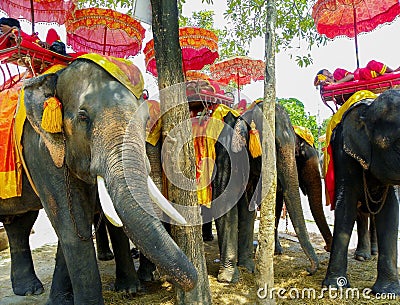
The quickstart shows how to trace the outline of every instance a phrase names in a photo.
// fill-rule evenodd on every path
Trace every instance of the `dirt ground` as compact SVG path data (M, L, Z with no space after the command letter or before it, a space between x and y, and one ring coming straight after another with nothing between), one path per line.
M279 295L276 299L278 304L399 304L399 300L379 300L369 295L363 295L363 289L372 286L376 276L376 258L370 261L364 262L355 261L352 257L353 250L349 250L349 276L352 286L358 290L360 295L331 293L324 292L324 298L319 298L321 293L321 283L326 272L329 256L323 249L323 241L319 234L310 233L310 237L321 263L319 269L315 275L311 276L307 275L306 269L309 264L297 241L297 238L289 234L281 232L281 242L286 254L280 256L276 256L274 260L275 280L275 288L279 290ZM0 252L0 305L40 305L45 304L50 288L55 256L56 244L44 244L33 251L33 259L38 276L44 284L45 291L42 295L22 297L13 295L9 278L10 264L10 255L8 249ZM213 304L254 304L257 297L265 297L262 290L257 294L258 289L255 284L253 274L247 273L241 269L240 281L236 284L226 284L218 283L216 279L218 271L218 250L217 239L204 244L205 248L209 281L212 293ZM166 281L160 280L144 286L144 291L136 295L130 295L114 292L112 288L114 279L114 261L103 262L99 262L103 285L103 293L106 304L120 305L125 304L150 305L159 304L170 305L174 304L174 290L172 285ZM315 291L314 297L310 294L304 293L306 289Z

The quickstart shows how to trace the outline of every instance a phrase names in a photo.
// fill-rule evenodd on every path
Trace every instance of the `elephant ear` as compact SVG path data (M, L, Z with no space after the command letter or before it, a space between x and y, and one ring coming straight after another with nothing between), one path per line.
M45 102L56 95L56 86L58 77L57 74L52 73L32 78L24 82L24 102L26 110L26 115L29 122L35 131L40 135L48 150L54 163L58 167L62 167L64 160L65 150L63 136L62 132L53 132L45 131L42 127L42 122Z
M355 108L346 116L343 122L343 147L344 151L358 161L362 167L366 170L368 169L371 163L371 146L369 134L369 130L364 113L360 109Z

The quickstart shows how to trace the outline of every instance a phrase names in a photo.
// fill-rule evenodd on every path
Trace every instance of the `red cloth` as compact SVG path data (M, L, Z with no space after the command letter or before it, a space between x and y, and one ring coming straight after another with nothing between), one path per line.
M329 144L327 148L327 153L329 157L328 169L325 175L325 184L326 192L328 196L326 196L326 205L330 205L332 210L336 209L335 208L335 200L334 202L335 196L335 181L334 166L332 150L331 144Z
M372 61L368 62L367 66L363 68L359 68L354 71L354 80L370 80L384 74L386 72L387 66L384 64L380 62L374 60L370 60ZM346 76L352 72L350 72L341 68L339 68L334 71L333 75L335 79L336 80L340 80Z
M334 79L336 80L340 80L346 76L351 73L352 72L350 72L346 70L341 68L337 68L333 73Z

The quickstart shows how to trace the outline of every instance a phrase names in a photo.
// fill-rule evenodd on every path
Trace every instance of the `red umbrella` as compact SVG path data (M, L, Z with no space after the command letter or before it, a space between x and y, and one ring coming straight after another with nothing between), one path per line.
M15 18L23 18L29 20L32 24L32 32L34 32L34 22L55 22L59 24L64 24L67 17L67 13L75 9L75 0L1 0L0 5L0 10L4 11L8 16Z
M185 72L189 70L200 70L206 65L211 64L219 57L218 50L218 38L212 31L201 28L193 27L183 27L179 29L179 40L182 51L183 64L183 68ZM156 77L158 75L156 67L154 44L153 38L146 45L144 49L146 70Z
M350 38L355 38L355 42L357 65L357 69L359 66L357 34L365 32L369 32L373 30L379 25L393 21L400 13L400 5L399 0L318 0L313 6L312 16L318 32L325 35L329 38L332 39L338 36L346 36Z
M71 46L76 52L92 52L119 57L132 56L136 55L141 49L145 31L140 22L136 20L128 15L110 9L94 8L87 8L73 11L65 24L67 33L67 44Z
M232 81L237 84L238 88L238 99L240 103L240 86L244 85L249 84L253 81L263 80L265 71L265 65L264 61L252 59L248 57L244 56L237 56L235 57L229 58L214 64L210 66L210 69L213 79L223 84L227 85Z

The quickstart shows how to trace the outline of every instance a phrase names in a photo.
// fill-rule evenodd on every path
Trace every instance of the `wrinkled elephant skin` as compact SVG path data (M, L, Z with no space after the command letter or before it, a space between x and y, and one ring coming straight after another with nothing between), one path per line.
M228 114L225 118L225 126L218 138L216 145L215 177L213 183L213 200L220 199L212 207L215 220L219 243L221 263L218 280L224 282L234 282L238 280L238 272L237 265L245 266L249 271L254 271L253 250L253 232L255 216L255 206L260 203L261 193L260 183L261 165L261 157L252 158L248 150L243 147L248 147L250 124L254 119L258 130L262 130L262 104L258 104L254 109L246 111L239 120ZM277 197L277 206L282 205L284 198L287 205L290 216L293 222L302 247L311 263L309 270L311 274L315 273L319 264L318 259L310 242L306 228L300 200L298 177L295 158L295 135L287 113L277 104L276 111L276 138L277 170L279 187ZM219 210L224 209L222 202L233 202L233 207L222 216ZM240 186L236 188L231 188L228 199L225 190L229 184ZM245 160L249 160L249 169L241 168L246 164ZM249 172L248 180L244 180L244 176L245 171ZM247 185L245 192L240 185Z
M102 68L91 61L79 58L66 68L54 74L49 74L29 79L25 85L25 102L27 117L24 127L22 141L25 161L44 208L59 239L55 269L48 304L103 304L102 290L93 242L91 240L93 216L95 208L96 177L100 176L104 179L107 190L127 235L148 258L156 264L159 269L169 275L172 281L187 291L192 289L197 281L197 272L191 263L168 234L159 220L149 214L153 205L151 198L146 190L149 170L145 147L145 127L148 116L147 107L139 107L144 100L136 98L134 94ZM61 133L49 133L42 129L41 124L44 100L55 95L62 104L63 120ZM16 209L3 212L1 207L0 215L19 214L40 208L40 203L31 190L25 193L18 201L27 200L25 212ZM36 216L22 216L18 218L23 222L27 230L33 223ZM9 235L15 222L10 222L6 230ZM28 288L34 293L40 293L40 288ZM14 237L11 235L10 246L13 247ZM129 136L125 135L129 126Z
M400 184L400 151L399 147L400 139L400 90L387 90L372 102L368 100L359 103L347 112L342 121L336 128L331 140L335 173L335 217L332 250L326 276L322 285L337 287L338 283L337 279L343 276L347 281L346 287L350 286L347 276L347 259L348 247L352 230L357 216L357 207L361 202L361 211L374 214L379 253L377 260L377 278L372 288L373 293L393 293L400 294L400 287L397 266L397 248L399 221L399 204L396 197L393 186Z

